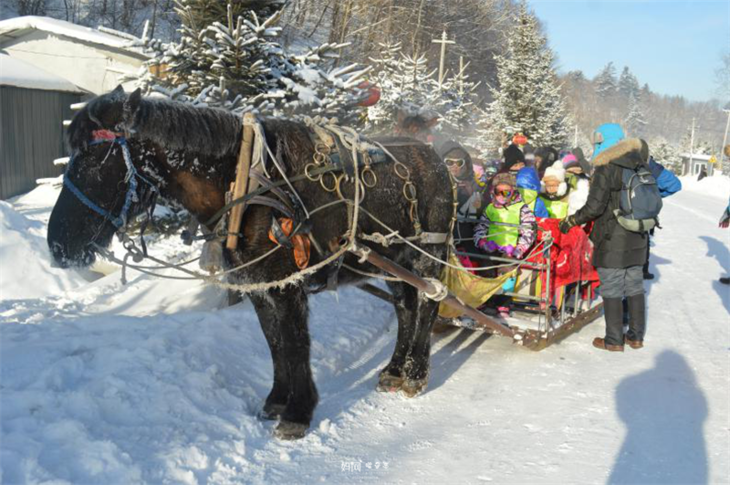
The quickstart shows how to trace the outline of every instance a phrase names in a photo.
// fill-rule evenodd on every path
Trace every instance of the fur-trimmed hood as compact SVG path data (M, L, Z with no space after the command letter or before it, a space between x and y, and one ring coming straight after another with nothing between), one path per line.
M648 144L644 140L636 138L630 138L622 141L598 154L598 155L593 161L594 166L597 167L611 163L628 168L633 168L642 163L644 163L648 160L649 152Z

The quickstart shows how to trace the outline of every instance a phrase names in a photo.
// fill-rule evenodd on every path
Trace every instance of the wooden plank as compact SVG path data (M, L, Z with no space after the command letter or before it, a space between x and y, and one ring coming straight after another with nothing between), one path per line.
M569 320L554 331L549 332L547 336L542 335L536 331L531 330L527 331L523 339L523 346L531 350L539 351L544 349L553 344L560 342L570 335L577 332L581 329L601 316L603 308L603 301L593 308L577 315Z
M246 194L248 189L251 163L254 133L252 123L255 123L255 117L250 113L245 113L243 121L243 137L239 153L235 183L232 198L231 200L236 200ZM245 204L238 204L231 209L228 225L228 233L226 247L230 250L235 250L238 243L238 238L237 234L240 229L243 212L245 208Z
M371 264L415 287L420 291L429 294L433 294L437 292L438 288L428 281L416 275L408 270L380 255L373 251L366 251L361 248L355 247L352 252L365 259ZM521 338L514 330L499 323L479 311L464 304L453 295L449 293L441 302L457 310L488 328L495 333L518 340Z

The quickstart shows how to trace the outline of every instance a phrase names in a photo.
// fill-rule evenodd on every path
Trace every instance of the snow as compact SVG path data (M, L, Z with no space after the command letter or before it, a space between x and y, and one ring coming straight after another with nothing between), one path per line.
M31 89L36 89L79 93L84 91L67 80L18 59L13 58L6 54L0 52L0 85L5 85Z
M36 16L24 16L0 21L0 37L7 36L16 31L32 29L48 32L63 36L106 46L122 49L127 49L135 43L129 40L129 39L107 33L61 20L48 17Z
M730 177L717 173L712 176L706 177L699 181L697 176L685 176L680 178L683 191L687 191L696 193L711 197L718 198L727 201L730 196ZM719 218L719 213L717 217Z
M645 349L618 354L595 351L589 343L604 330L602 320L540 353L527 352L504 339L458 330L434 336L429 390L415 399L374 392L377 374L392 354L396 330L393 307L351 287L311 299L312 363L321 398L307 437L294 443L272 439L273 424L256 418L272 381L270 354L249 302L226 308L222 291L193 282L162 280L132 272L125 287L117 270L93 281L74 272L51 268L44 238L46 223L59 189L48 184L0 206L2 229L0 308L0 470L3 484L76 483L111 484L154 483L210 484L265 483L726 483L730 474L728 442L730 411L727 380L729 289L716 281L730 271L727 231L716 227L727 198L691 187L666 200L652 253L652 270L658 278L648 283L648 332ZM150 243L151 253L167 258L195 253L172 237Z

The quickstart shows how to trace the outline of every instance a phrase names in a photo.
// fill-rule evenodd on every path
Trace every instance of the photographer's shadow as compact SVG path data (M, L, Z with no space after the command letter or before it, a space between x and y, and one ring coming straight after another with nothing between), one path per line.
M702 426L708 415L707 402L702 391L698 387L693 373L682 356L673 351L663 351L656 359L656 364L654 368L623 380L616 389L616 402L617 412L627 428L627 434L608 481L609 484L708 484L708 461Z

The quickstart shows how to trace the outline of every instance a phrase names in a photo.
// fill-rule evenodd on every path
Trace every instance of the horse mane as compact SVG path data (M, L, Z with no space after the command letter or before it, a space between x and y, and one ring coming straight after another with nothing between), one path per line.
M191 151L216 158L235 153L240 145L242 123L240 117L219 108L197 108L184 103L158 99L143 98L136 113L132 129L136 138L149 140L167 149Z
M198 154L217 158L236 153L240 144L241 132L241 118L227 111L216 108L198 108L179 102L150 98L142 98L130 127L134 138L153 142L166 149L191 151ZM91 140L93 131L104 128L113 130L113 127L102 127L98 121L104 118L104 114L116 108L121 115L120 105L126 101L128 94L112 92L92 99L86 106L75 115L66 135L66 142L70 153L74 153L86 147Z

